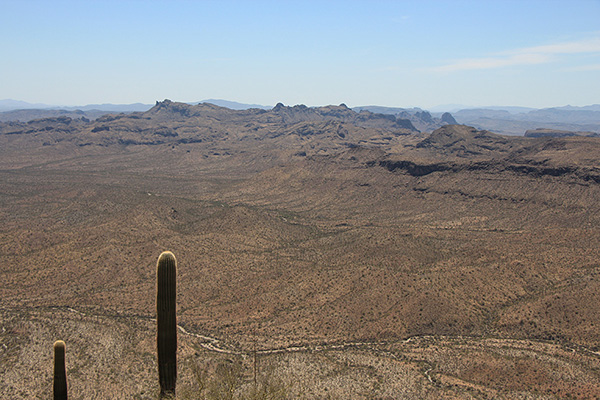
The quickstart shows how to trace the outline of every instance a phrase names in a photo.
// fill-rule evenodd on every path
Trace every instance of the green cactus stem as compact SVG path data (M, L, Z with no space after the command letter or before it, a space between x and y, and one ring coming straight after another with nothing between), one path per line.
M65 341L59 340L54 343L54 380L53 384L54 400L68 400L67 385L66 371L65 360Z
M177 376L177 332L176 309L176 261L175 257L172 253L167 251L162 253L158 258L157 269L157 287L156 291L157 295L156 305L157 313L157 343L158 363L160 390L160 398L171 397L175 397L176 382Z

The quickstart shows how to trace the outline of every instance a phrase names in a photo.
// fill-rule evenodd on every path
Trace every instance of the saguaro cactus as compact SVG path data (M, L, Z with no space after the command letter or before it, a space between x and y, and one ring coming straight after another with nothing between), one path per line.
M157 266L157 287L156 291L157 297L156 303L157 315L157 343L158 363L160 390L160 397L162 398L175 396L177 373L177 358L176 354L177 346L176 298L176 260L174 255L170 252L166 251L159 256Z
M54 382L53 384L54 400L68 400L67 385L66 371L65 360L65 344L63 340L59 340L54 343Z

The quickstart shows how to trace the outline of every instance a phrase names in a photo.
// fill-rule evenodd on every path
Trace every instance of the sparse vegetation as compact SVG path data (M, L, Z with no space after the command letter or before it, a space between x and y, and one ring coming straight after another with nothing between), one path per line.
M283 395L292 398L496 398L600 397L600 360L591 350L600 347L600 315L595 311L600 295L600 187L596 179L600 141L593 138L534 139L504 138L460 126L430 134L395 135L383 127L367 128L339 122L347 131L343 140L322 120L310 136L294 133L294 123L283 124L266 111L248 128L222 110L192 120L164 112L143 114L137 119L122 117L98 122L112 126L83 147L92 132L41 130L31 133L0 134L0 272L3 281L0 311L0 398L46 399L52 383L52 353L49 346L59 337L68 344L69 398L77 400L107 399L113 393L140 400L157 400L159 391L155 312L156 254L163 249L177 249L179 294L177 392L178 397L235 392L237 396ZM203 140L187 143L116 145L117 139ZM255 386L250 358L257 347L261 366ZM180 136L152 136L158 122ZM192 365L205 372L201 389Z
M183 400L281 400L300 397L290 397L290 384L284 382L279 376L275 375L274 368L269 368L262 373L254 372L259 375L250 378L241 359L225 359L218 362L216 366L209 368L202 368L196 364L192 367L194 375L194 385L179 399Z

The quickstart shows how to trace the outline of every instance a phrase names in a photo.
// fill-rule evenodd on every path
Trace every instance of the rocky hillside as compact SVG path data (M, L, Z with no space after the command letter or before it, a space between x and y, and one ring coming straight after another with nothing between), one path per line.
M524 137L553 137L557 138L561 137L580 136L592 136L590 137L596 136L596 137L600 136L600 133L588 132L579 132L569 131L554 129L540 128L532 130L526 130Z

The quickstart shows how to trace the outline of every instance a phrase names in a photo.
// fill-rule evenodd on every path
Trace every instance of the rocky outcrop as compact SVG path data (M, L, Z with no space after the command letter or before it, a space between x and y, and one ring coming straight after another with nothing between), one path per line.
M454 164L444 163L418 163L413 161L403 160L394 161L390 160L382 160L377 163L375 162L368 162L367 165L370 166L378 165L392 172L403 171L410 175L418 177L427 175L433 173L433 172L454 171L458 170L458 166Z
M432 124L430 123L434 123L434 121L430 113L426 111L421 111L416 113L415 112L415 117L416 117L425 123Z
M444 113L441 118L435 117L427 111L417 108L409 108L411 109L389 107L371 106L364 106L360 107L355 107L354 110L358 112L368 111L377 114L391 115L395 116L397 120L408 120L414 128L422 132L431 132L436 129L448 124L458 124L450 113Z
M580 167L572 165L554 166L546 166L526 164L515 164L502 160L494 160L478 162L463 163L455 162L423 163L406 160L395 160L388 159L384 160L367 162L367 165L371 167L377 165L386 169L392 172L397 172L401 171L407 173L412 176L419 177L427 175L436 172L448 172L473 171L488 172L496 174L505 171L526 175L534 178L538 178L546 176L557 177L567 176L575 180L593 183L600 184L600 170L592 168Z
M447 125L433 132L430 136L415 145L417 151L406 156L391 153L368 162L368 166L380 166L392 172L404 173L417 177L425 176L436 172L447 173L455 173L471 171L495 174L506 172L524 175L533 178L549 177L566 178L570 181L582 184L600 184L600 170L594 160L597 155L598 144L597 139L580 137L579 139L526 139L519 137L507 137L461 125ZM581 162L575 162L563 155L577 152L581 157Z
M85 119L74 119L64 116L48 118L33 120L26 122L16 122L16 121L0 123L0 134L31 134L39 132L73 133L79 131L89 124L89 120Z
M579 132L562 130L541 128L539 128L532 130L527 130L523 136L533 138L545 137L560 138L564 137L581 136L596 137L600 136L600 134L592 132Z
M460 156L465 156L480 155L503 152L507 152L511 147L511 142L508 138L486 131L481 131L469 126L459 125L447 125L436 130L427 138L417 144L417 148L435 149L435 150Z
M456 120L454 118L449 112L446 112L442 114L441 118L441 122L447 124L455 125L458 124Z
M273 109L264 116L272 121L274 116L278 117L284 124L292 124L300 122L335 121L354 124L361 127L376 128L398 131L404 133L417 132L417 130L409 120L394 117L395 115L374 113L364 110L358 113L347 107L344 103L338 106L308 107L304 105L286 106L279 102Z

